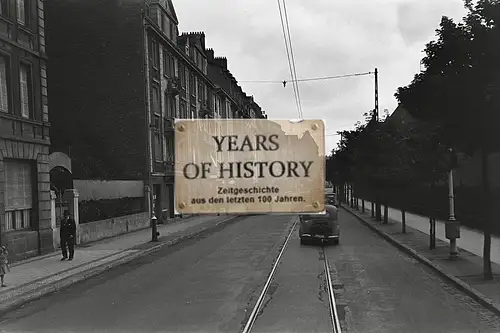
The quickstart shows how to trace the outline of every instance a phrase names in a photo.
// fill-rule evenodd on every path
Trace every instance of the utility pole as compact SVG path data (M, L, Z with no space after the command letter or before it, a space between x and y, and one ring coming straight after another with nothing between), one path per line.
M375 68L375 73L374 71L375 77L375 101L374 118L377 125L378 127L379 117L379 107L378 86L378 68ZM376 220L379 221L381 220L381 204L379 200L380 200L377 195L376 199L376 203L375 207L376 211L375 212Z
M375 73L374 71L375 79L375 111L374 109L375 114L375 118L378 123L379 119L379 107L378 88L378 68L375 68Z

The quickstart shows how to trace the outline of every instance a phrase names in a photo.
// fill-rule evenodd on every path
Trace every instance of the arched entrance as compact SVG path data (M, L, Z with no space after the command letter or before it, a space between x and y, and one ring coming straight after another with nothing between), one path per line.
M56 219L56 225L59 226L64 210L68 208L68 202L65 201L63 197L65 190L69 189L73 189L73 183L71 161L70 157L61 152L54 152L49 155L50 179L52 192L53 190L56 196L55 202L56 213L55 211Z

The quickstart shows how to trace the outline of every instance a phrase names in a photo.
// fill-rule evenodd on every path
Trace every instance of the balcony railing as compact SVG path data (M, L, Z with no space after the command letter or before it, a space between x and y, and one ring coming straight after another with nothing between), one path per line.
M164 119L164 131L165 133L169 133L174 131L174 119Z
M170 95L175 96L177 96L180 92L181 87L180 80L179 78L169 78L168 80L167 87L167 91Z

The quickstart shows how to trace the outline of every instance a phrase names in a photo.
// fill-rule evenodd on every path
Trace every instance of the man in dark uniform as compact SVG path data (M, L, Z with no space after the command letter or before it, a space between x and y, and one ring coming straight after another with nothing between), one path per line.
M74 248L76 237L76 224L74 220L70 217L69 213L66 209L64 212L64 216L61 222L60 229L60 239L63 258L61 260L67 259L68 257L67 249L69 249L69 260L71 261L74 256Z

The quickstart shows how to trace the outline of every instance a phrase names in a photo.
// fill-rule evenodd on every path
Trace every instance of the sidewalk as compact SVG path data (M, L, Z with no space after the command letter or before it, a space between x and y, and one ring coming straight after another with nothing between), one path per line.
M103 240L94 243L82 245L75 249L75 256L73 261L60 261L61 256L60 251L14 263L11 267L11 271L5 277L6 288L0 288L0 314L4 312L45 295L69 286L74 283L92 277L112 268L159 250L166 246L170 246L195 236L224 223L233 220L239 216L229 215L220 216L205 215L191 217L175 221L165 225L158 225L158 232L160 233L159 242L151 243L151 229L149 228Z
M458 246L482 258L483 254L483 247L484 237L483 232L469 228L461 224L460 227L460 237L458 240ZM429 217L424 216L413 213L407 211L405 214L406 218L406 225L418 230L429 235ZM491 255L491 261L500 264L500 237L492 234ZM436 219L436 237L441 240L448 243L449 241L445 236L445 221ZM388 214L389 218L401 223L401 210L390 207L388 207ZM365 199L365 208L370 210L371 206L371 202ZM362 199L358 199L360 210L361 208Z
M451 282L457 287L473 298L481 304L500 316L500 265L492 262L492 270L494 275L494 279L489 281L483 279L482 258L463 249L459 248L459 258L452 260L449 259L449 243L436 239L436 248L432 250L429 249L429 235L409 226L406 226L406 233L402 233L401 228L401 223L389 218L387 225L376 221L371 217L371 211L365 208L365 213L361 213L361 207L359 211L343 203L342 208L354 215L361 221L388 241L416 259L435 270L443 277Z

